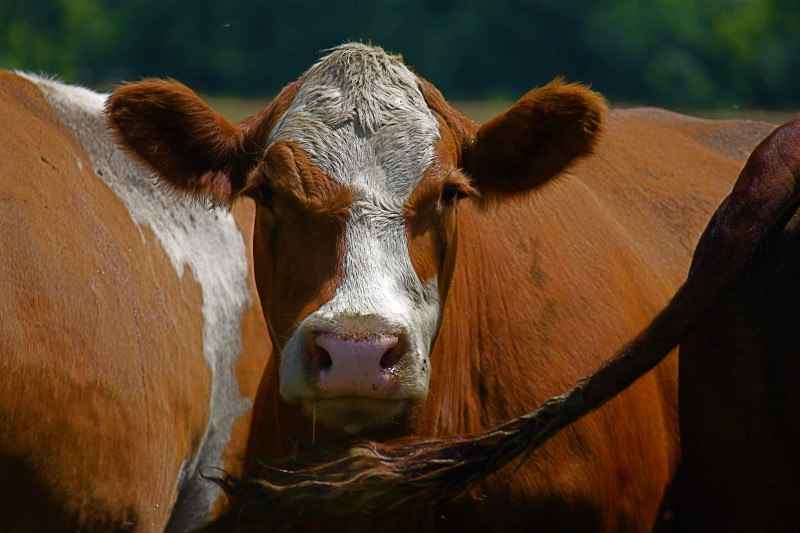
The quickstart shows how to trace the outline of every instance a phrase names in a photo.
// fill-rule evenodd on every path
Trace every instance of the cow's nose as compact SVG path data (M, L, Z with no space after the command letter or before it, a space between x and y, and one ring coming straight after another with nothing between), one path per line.
M350 395L382 398L391 393L395 383L398 367L403 354L403 343L397 335L383 334L357 339L350 339L329 333L313 333L313 343L309 343L311 373L316 375L318 387L324 394L333 396Z

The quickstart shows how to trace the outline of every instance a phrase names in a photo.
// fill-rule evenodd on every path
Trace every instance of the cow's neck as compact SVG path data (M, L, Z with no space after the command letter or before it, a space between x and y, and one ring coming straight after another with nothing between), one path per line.
M495 426L507 413L505 408L493 409L495 403L507 404L498 381L503 380L492 362L491 354L499 350L506 351L508 346L499 346L498 342L512 337L509 325L514 323L520 310L497 291L498 279L512 284L518 279L502 250L506 247L496 242L504 237L486 231L485 222L492 219L492 212L485 213L466 203L459 208L456 266L446 304L439 335L432 354L432 379L428 402L419 409L414 430L415 434L436 436L458 434L474 434ZM511 376L505 376L506 385L511 386Z

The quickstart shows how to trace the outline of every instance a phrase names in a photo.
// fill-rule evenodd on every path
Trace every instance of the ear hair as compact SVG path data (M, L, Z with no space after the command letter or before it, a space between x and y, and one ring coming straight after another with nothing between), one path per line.
M230 205L236 194L244 187L249 168L255 165L258 147L246 141L236 125L211 109L189 88L173 80L148 79L141 82L125 85L110 96L106 104L108 122L120 144L137 159L156 173L161 181L177 191L182 192L220 204Z
M566 169L579 158L591 154L603 131L607 106L603 97L580 84L568 84L560 77L545 86L529 92L509 109L481 126L473 140L468 140L463 153L463 167L471 176L474 184L483 196L517 193L537 187Z

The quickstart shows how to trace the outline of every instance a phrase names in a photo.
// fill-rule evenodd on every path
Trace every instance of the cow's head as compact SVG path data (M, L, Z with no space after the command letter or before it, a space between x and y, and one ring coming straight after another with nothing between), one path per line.
M312 405L319 421L350 431L379 426L427 398L431 367L430 354L435 342L453 269L458 205L463 200L488 203L535 188L592 149L601 130L605 108L602 98L585 88L557 81L527 94L510 109L479 128L447 105L437 90L409 70L399 58L360 44L347 44L334 50L288 87L261 113L234 124L212 111L192 91L174 82L151 80L125 86L108 99L109 120L122 144L174 188L226 206L242 195L253 199L258 206L254 242L258 290L280 361L280 390L284 400Z

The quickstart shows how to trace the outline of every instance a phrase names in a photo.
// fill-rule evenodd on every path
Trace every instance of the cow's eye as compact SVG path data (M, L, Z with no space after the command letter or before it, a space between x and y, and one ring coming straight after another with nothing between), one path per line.
M455 185L447 185L443 188L440 199L441 203L445 205L448 205L452 203L458 194L458 189Z
M272 189L267 185L263 184L258 187L259 193L264 203L270 203L273 199L274 195Z

